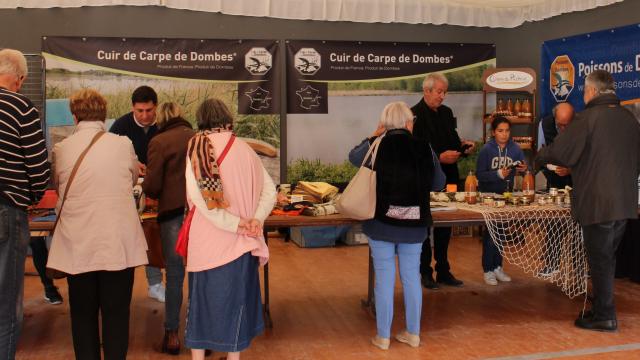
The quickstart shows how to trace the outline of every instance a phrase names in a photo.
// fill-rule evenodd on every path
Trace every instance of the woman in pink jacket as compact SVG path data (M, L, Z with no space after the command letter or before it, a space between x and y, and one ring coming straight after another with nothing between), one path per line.
M241 351L247 348L253 338L261 333L264 327L258 268L267 262L269 253L262 234L262 224L273 208L276 193L274 184L256 154L245 142L236 138L232 131L233 118L225 104L217 99L207 99L199 108L196 115L199 132L190 140L187 153L186 177L187 197L190 208L195 208L190 230L186 265L189 279L189 295L185 345L192 349L192 359L204 359L204 348L227 353L227 360L239 359Z
M67 273L73 343L76 359L88 360L101 359L101 341L104 352L104 359L125 359L128 347L129 318L135 267L147 263L147 246L133 198L133 187L138 177L138 162L131 142L128 138L105 132L106 100L94 90L85 89L73 94L70 99L70 107L76 126L74 133L54 147L54 180L57 184L59 197L57 208L59 219L52 241L47 267ZM103 133L87 153L68 189L68 194L65 193L73 167L81 154L96 135ZM61 209L62 199L66 196L65 206ZM102 321L102 332L99 327L99 316Z

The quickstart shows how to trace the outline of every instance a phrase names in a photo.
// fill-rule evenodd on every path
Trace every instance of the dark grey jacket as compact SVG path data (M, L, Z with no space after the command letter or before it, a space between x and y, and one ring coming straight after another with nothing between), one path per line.
M637 218L638 194L637 181L640 170L640 125L632 113L620 105L620 100L614 94L605 94L593 98L575 120L558 136L552 144L541 149L536 160L542 164L553 163L571 168L574 187L572 198L572 211L574 216L583 226L610 221Z

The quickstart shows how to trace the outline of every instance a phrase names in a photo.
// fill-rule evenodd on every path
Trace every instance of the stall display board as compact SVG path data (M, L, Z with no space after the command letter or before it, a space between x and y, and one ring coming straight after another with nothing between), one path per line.
M608 71L613 75L616 83L616 92L623 104L633 112L640 120L640 24L631 25L547 41L543 42L541 54L541 79L540 92L542 117L549 115L555 105L561 102L570 102L578 112L584 108L583 94L585 77L594 70L600 69Z
M347 156L350 150L376 128L382 109L390 102L405 101L411 108L423 98L422 83L427 73L442 72L449 80L449 92L443 104L452 108L461 137L478 140L482 137L482 127L478 119L482 119L482 73L486 68L495 67L496 49L494 44L429 43L293 40L286 42L287 156L289 180L293 182L308 173L320 174L325 182L349 181Z
M46 61L46 109L51 145L57 143L73 131L73 123L68 106L68 97L81 88L92 88L100 92L107 100L107 128L116 119L131 111L131 95L134 89L142 85L148 85L156 90L160 102L173 101L182 107L184 118L195 125L195 112L204 99L218 98L224 101L236 118L234 130L239 137L245 138L258 153L271 176L278 182L280 177L280 92L281 70L278 65L279 45L277 40L171 39L151 38L75 37L47 37L42 38L42 53Z

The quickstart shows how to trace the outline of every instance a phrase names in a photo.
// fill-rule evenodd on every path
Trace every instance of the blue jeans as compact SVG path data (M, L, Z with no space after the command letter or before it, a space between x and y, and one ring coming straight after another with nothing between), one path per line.
M422 292L420 280L420 257L422 250L422 243L408 244L397 244L385 241L369 239L369 244L375 272L375 287L374 292L375 296L376 312L377 333L380 337L389 338L393 316L394 292L396 273L395 255L398 254L400 277L403 287L406 323L407 330L412 334L418 335L420 331L420 325L422 301Z
M17 341L22 324L23 314L23 294L25 258L30 238L29 234L27 213L23 210L0 202L0 359L14 359Z
M162 282L162 273L161 269L156 267L150 266L145 266L145 271L148 284L150 286L163 283Z
M482 261L483 272L493 271L497 268L502 266L502 257L497 247L493 241L489 233L489 230L485 228L483 234Z
M165 307L165 330L178 330L180 321L179 320L180 313L183 297L183 285L185 274L185 268L182 257L176 253L175 248L178 236L184 216L180 215L159 223L163 254L165 260L166 282Z

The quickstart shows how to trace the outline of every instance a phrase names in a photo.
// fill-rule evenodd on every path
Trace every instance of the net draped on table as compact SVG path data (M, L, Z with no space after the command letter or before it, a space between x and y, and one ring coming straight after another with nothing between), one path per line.
M587 278L588 268L581 227L573 218L568 208L552 205L509 206L501 208L483 205L470 205L463 203L454 203L457 208L481 213L484 218L486 228L500 253L508 262L521 268L535 277L555 283L570 299L587 292ZM443 205L454 205L450 203L439 203Z

